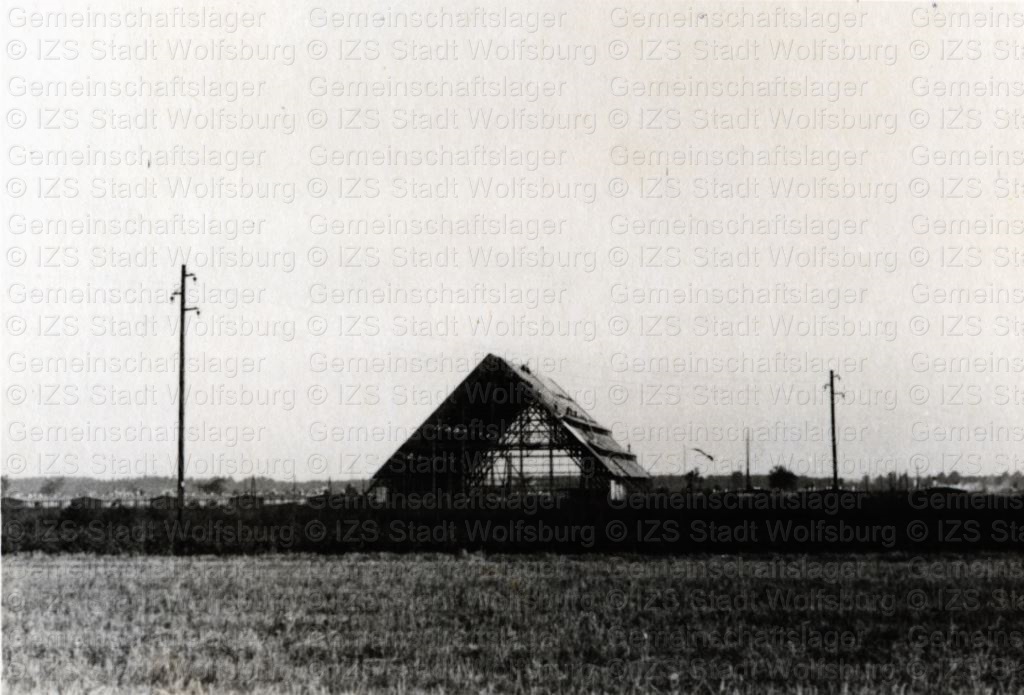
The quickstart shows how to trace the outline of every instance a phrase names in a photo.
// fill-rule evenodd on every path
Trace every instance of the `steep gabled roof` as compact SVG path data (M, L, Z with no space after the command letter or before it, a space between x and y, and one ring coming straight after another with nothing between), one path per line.
M649 481L651 476L636 462L636 456L622 447L613 437L610 430L600 424L561 387L552 379L535 373L524 366L516 367L496 355L488 354L480 363L374 475L375 480L394 478L410 474L406 463L416 458L435 456L442 434L457 431L464 433L456 445L448 446L464 453L481 452L495 445L501 433L522 411L531 406L539 406L548 412L560 425L564 434L611 479L627 481Z
M644 479L651 477L636 462L636 456L621 447L611 434L610 430L602 426L563 389L552 379L534 373L524 365L516 368L492 354L486 358L500 360L505 369L511 370L516 377L527 383L540 403L562 422L563 426L601 462L613 477Z

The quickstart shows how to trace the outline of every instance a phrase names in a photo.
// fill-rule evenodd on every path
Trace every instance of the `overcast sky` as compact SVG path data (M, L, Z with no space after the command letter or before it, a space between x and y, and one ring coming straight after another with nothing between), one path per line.
M199 278L189 289L203 312L189 318L189 475L269 475L284 479L367 477L486 352L528 362L570 391L655 473L728 472L742 467L744 426L752 427L755 474L779 462L807 475L830 475L827 370L836 368L846 400L837 404L842 475L956 471L989 474L1020 470L1021 287L1021 83L1010 30L979 27L992 13L964 18L956 7L834 5L744 16L711 4L698 13L644 4L644 15L602 3L441 20L477 26L402 29L397 11L384 12L366 29L348 9L335 17L306 4L253 15L250 29L33 28L27 9L4 18L28 55L3 62L5 222L4 469L9 475L171 475L175 459L177 306L168 302L184 258ZM951 17L971 30L934 28ZM714 466L690 450L710 451Z

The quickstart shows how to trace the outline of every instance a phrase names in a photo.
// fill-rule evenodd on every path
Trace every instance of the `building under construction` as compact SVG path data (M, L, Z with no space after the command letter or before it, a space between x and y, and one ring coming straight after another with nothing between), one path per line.
M381 500L394 493L410 494L432 492L614 496L649 487L650 477L638 464L635 455L619 446L608 429L600 425L554 381L532 372L526 365L517 367L492 354L483 360L372 477L371 493Z

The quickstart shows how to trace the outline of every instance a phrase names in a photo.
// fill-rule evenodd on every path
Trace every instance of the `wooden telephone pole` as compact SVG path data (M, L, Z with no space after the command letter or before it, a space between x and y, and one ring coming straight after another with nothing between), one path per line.
M750 435L749 428L745 428L746 461L746 468L745 481L747 492L752 491L750 472Z
M835 374L834 370L830 370L830 380L827 386L830 392L831 437L832 458L833 470L833 481L832 486L833 490L839 490L837 455L836 432L835 407L835 381L841 379Z
M195 275L187 272L186 265L182 264L179 289L172 294L172 302L175 296L179 298L179 379L178 402L177 475L177 517L179 533L183 532L181 526L183 518L184 498L184 441L185 389L185 352L186 314L190 311L195 311L199 314L199 308L186 306L186 280L190 277L195 281Z

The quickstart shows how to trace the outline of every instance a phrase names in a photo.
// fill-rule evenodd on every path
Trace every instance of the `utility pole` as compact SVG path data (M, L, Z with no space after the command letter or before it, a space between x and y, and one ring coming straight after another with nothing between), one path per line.
M548 456L549 490L551 495L555 496L554 473L554 454L555 424L550 416L546 417L548 428ZM627 443L628 450L631 454L631 445Z
M185 352L186 314L190 311L195 311L199 314L199 308L186 306L186 280L190 277L195 281L195 275L187 272L186 265L182 263L179 289L172 294L172 302L175 296L179 298L179 374L178 407L177 488L177 517L179 533L183 532L181 526L183 518L184 498L184 446L185 384Z
M750 436L749 427L745 429L746 459L746 474L745 476L746 488L748 492L752 490L750 471Z
M837 455L835 409L835 381L841 378L835 374L834 370L830 370L830 380L827 386L830 392L831 435L832 456L833 470L833 490L839 490Z

